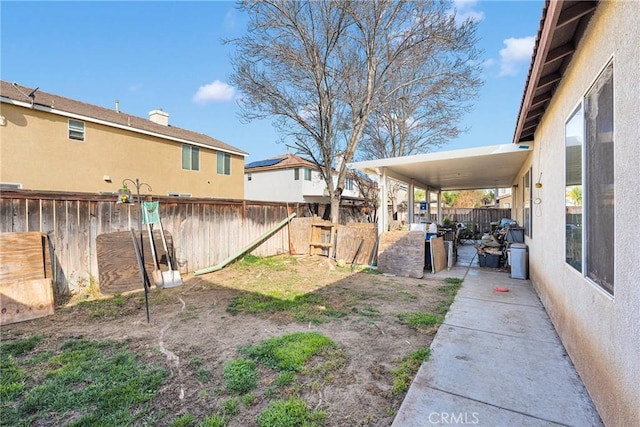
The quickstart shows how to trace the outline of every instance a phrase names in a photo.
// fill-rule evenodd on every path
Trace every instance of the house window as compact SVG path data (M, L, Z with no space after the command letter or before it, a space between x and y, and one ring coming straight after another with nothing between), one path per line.
M566 169L565 178L566 200L566 262L607 292L614 295L614 239L615 231L614 216L615 212L614 153L613 64L609 64L586 95L582 103L565 123L565 139Z
M81 141L85 140L85 122L70 119L68 122L68 135L69 139Z
M231 175L231 157L229 153L217 152L217 173L223 175Z
M182 169L187 170L192 170L196 171L199 170L199 148L188 145L182 145Z
M304 180L309 181L311 181L311 169L307 168L304 168Z
M530 168L524 176L523 179L523 207L525 235L532 237L531 209L532 201L531 199L532 195L531 189L532 175L532 169Z
M248 181L252 181L252 174L250 173L247 174L247 179Z
M299 180L300 178L300 172L299 168L294 168L294 180Z
M346 180L345 184L346 190L353 190L353 179L351 178L346 178Z

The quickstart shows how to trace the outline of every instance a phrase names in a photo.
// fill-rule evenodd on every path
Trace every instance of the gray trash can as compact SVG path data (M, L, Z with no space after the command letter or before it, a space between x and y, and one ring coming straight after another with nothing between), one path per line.
M510 245L510 260L511 270L510 277L517 279L528 279L528 249L526 244L522 243L515 243Z

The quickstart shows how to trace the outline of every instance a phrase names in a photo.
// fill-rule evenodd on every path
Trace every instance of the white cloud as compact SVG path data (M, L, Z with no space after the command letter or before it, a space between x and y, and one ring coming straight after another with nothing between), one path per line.
M517 73L519 64L527 64L531 59L536 37L532 36L521 38L510 38L503 40L506 47L500 50L501 64L499 76L515 75Z
M231 100L235 94L234 88L218 80L216 80L211 83L200 87L193 97L193 101L197 103L204 104L211 102Z
M456 10L456 22L459 24L466 20L470 18L477 22L481 21L485 18L484 12L475 10L476 3L477 5L477 0L454 0L454 7Z
M128 87L128 90L131 92L136 92L142 89L142 84L133 84Z
M236 27L237 23L237 12L235 9L231 9L225 14L223 24L226 29L233 29Z

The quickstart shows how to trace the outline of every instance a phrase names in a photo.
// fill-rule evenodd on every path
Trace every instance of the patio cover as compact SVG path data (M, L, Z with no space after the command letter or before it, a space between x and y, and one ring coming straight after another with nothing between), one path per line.
M505 144L400 157L350 163L349 168L357 169L369 174L388 177L423 188L438 191L478 189L489 189L511 187L519 171L532 150L532 144Z
M387 200L387 179L391 178L409 184L409 201L408 212L410 220L414 217L413 187L417 186L426 190L438 192L438 201L442 191L480 189L510 188L522 166L532 151L532 143L506 144L391 158L350 163L348 168L360 170L370 175L377 175L380 183L380 200ZM389 222L388 211L380 207L378 217L379 233L387 231ZM438 202L438 222L442 220L440 205Z

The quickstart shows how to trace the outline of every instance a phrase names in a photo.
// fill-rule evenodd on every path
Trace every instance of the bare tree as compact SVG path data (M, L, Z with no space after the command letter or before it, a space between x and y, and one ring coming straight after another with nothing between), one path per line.
M346 164L352 161L371 114L380 104L391 103L405 86L433 78L433 62L473 63L473 49L466 49L467 41L474 38L475 26L471 20L459 26L445 3L428 1L413 2L392 0L353 1L347 0L330 1L266 0L262 1L241 1L238 6L249 15L248 27L244 37L227 41L237 47L232 59L233 71L231 81L243 94L241 105L243 119L272 118L283 139L317 164L330 191L332 222L338 223L339 205L346 178ZM420 71L409 81L396 77L408 67ZM434 45L449 47L440 59L431 53ZM337 178L332 174L336 152L342 152L344 157L337 167Z
M376 103L366 127L363 138L358 149L358 157L362 159L373 159L405 156L427 152L458 136L464 129L460 129L457 124L470 107L482 83L478 76L479 70L476 59L478 51L474 50L475 39L472 32L466 33L467 38L463 40L455 39L455 26L442 29L451 32L450 38L435 41L420 62L407 67L393 76L398 82L391 82L389 91L381 92L382 99ZM460 52L467 51L463 55L466 60L454 60L449 56L454 38L461 46L455 49ZM421 61L429 61L430 67L426 67ZM419 73L429 73L417 79ZM400 82L409 82L404 86Z

